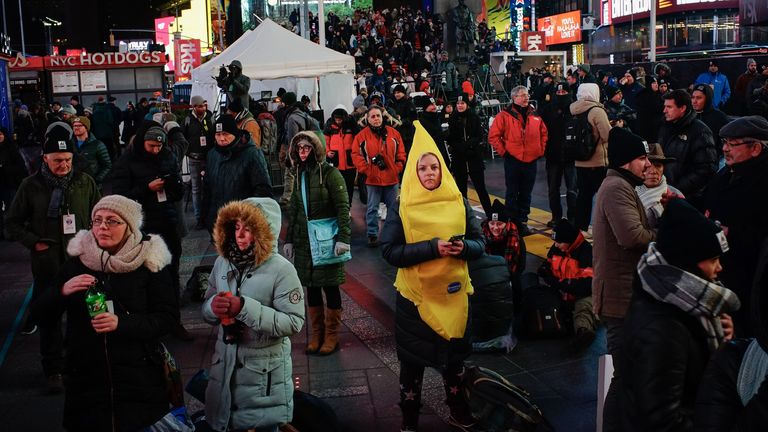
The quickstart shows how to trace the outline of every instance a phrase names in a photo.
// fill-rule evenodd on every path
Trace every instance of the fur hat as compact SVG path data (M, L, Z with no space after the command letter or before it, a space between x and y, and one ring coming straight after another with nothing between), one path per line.
M76 123L81 123L86 129L86 130L90 131L91 127L91 123L89 119L87 117L83 116L84 117L75 117L70 120L70 122L73 126Z
M669 264L687 269L694 267L698 262L723 255L729 250L728 243L725 236L720 227L706 217L684 199L672 199L667 205L659 224L656 244L659 252L663 255Z
M609 134L608 151L609 167L614 168L618 168L632 161L637 158L648 154L649 150L647 142L641 137L624 128L615 127L610 130Z
M139 232L143 224L142 205L135 201L120 195L108 195L100 199L93 208L91 214L92 220L98 210L109 210L119 215L126 223L133 232Z
M48 128L45 135L45 140L43 146L43 153L46 154L64 152L74 153L74 148L71 137L73 133L70 125L60 121L51 124Z

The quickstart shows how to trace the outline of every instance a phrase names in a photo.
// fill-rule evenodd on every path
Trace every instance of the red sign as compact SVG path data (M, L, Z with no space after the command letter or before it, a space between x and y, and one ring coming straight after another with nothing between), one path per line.
M174 42L175 50L175 56L174 56L176 65L175 72L176 81L183 81L191 79L191 74L193 69L201 64L200 39L189 39L187 40L179 40Z
M161 52L142 52L118 53L114 52L104 53L89 53L78 56L65 56L23 57L19 55L11 61L9 66L11 71L36 70L44 70L101 69L119 67L134 67L163 66L166 62L165 54Z
M547 46L581 41L581 12L579 10L537 19L538 29L545 33L545 41Z
M612 0L610 4L610 9L611 23L614 24L629 22L633 20L648 19L650 14L651 5L651 1L657 1L656 16L662 16L667 14L678 13L689 11L731 8L740 8L739 0L636 0L632 1ZM761 0L753 1L741 0L741 10L749 9L749 3L759 4ZM604 21L603 25L607 25Z
M540 52L546 50L545 36L545 32L541 31L535 32L523 32L521 38L521 50L531 52Z

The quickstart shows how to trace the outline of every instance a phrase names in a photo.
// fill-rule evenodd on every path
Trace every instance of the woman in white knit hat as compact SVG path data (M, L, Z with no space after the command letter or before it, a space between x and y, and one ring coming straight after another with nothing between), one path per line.
M143 218L141 204L119 195L110 195L101 199L91 211L92 229L79 231L68 245L67 252L71 256L59 273L55 290L50 290L41 301L43 308L53 317L55 311L67 310L67 331L66 394L63 424L65 429L72 431L141 431L159 420L170 410L161 361L153 361L152 355L160 337L169 332L178 321L178 311L168 266L171 261L171 255L164 241L157 235L145 236L141 231ZM106 311L96 312L86 298L92 286L106 296Z

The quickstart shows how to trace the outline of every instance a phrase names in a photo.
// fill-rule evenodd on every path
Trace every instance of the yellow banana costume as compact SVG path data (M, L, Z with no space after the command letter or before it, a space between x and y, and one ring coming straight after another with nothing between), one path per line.
M434 141L418 120L414 124L416 131L403 176L399 210L406 242L413 243L439 238L446 241L452 236L466 234L466 211L463 198ZM453 257L442 257L410 267L398 269L395 286L401 295L415 304L423 321L438 334L447 340L463 337L468 319L468 295L473 293L466 261ZM419 159L426 153L433 153L440 163L442 178L441 184L432 191L425 189L418 178L417 167Z

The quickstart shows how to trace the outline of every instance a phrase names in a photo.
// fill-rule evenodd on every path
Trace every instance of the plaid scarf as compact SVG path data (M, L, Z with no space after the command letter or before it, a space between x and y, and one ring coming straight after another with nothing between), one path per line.
M698 319L704 328L707 335L707 341L711 351L716 350L723 339L723 329L718 316L721 312L730 313L740 308L740 301L734 292L726 288L718 282L709 282L693 274L667 263L665 259L657 250L655 243L651 243L647 251L641 258L637 267L643 289L656 299L662 302L673 305Z
M503 256L507 262L509 270L512 275L516 274L518 267L518 262L520 254L520 237L516 225L511 221L507 221L507 226L500 236L494 236L489 227L487 220L482 223L483 233L486 239L486 254Z
M46 163L43 162L41 172L42 176L48 186L53 188L47 212L47 217L55 219L61 215L61 208L64 198L64 194L68 189L74 173L71 170L66 176L55 176L49 169Z

